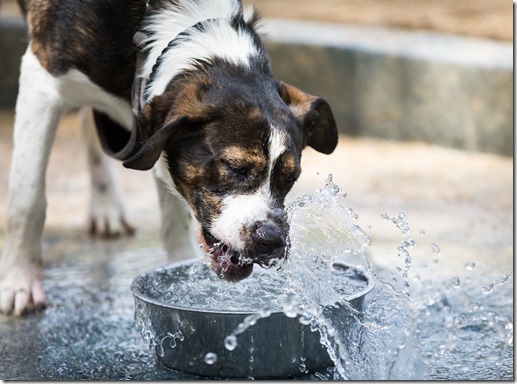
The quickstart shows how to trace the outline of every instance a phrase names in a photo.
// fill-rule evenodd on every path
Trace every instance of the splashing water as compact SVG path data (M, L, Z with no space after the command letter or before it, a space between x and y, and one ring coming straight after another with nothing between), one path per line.
M345 203L346 195L334 184L330 175L324 188L295 202L289 207L291 248L290 255L283 265L294 297L283 308L290 312L295 311L307 318L317 327L335 365L335 370L324 377L361 380L416 379L505 379L513 377L513 328L512 303L498 309L496 303L512 300L510 273L481 288L470 277L465 284L456 276L441 283L416 276L410 281L412 262L410 251L417 243L411 238L408 217L404 211L395 216L383 214L381 218L394 224L403 237L395 255L402 261L402 267L395 268L401 277L386 281L382 280L365 251L372 241L354 222L358 217ZM332 290L328 283L328 266L338 259L351 254L361 255L369 272L377 278L378 290L360 314L352 310ZM442 250L433 242L430 257L434 259L433 267L437 268ZM496 295L482 302L482 294L487 296L504 287ZM464 268L472 273L476 263L468 262Z
M396 215L382 214L381 218L395 225L402 235L402 240L395 253L403 264L396 269L400 277L385 281L380 277L366 252L372 241L355 222L358 216L345 202L346 195L329 177L324 187L309 196L301 197L287 208L290 225L290 256L280 265L286 276L284 287L289 296L282 303L284 312L291 317L301 315L300 320L319 330L322 344L326 346L336 368L312 375L313 379L394 380L437 379L508 379L513 377L513 319L511 305L506 305L504 310L493 305L511 296L510 273L481 288L475 286L471 278L466 285L457 277L441 282L423 280L417 274L411 279L412 258L410 252L417 242L411 238L408 216L404 211ZM359 312L350 307L332 284L331 267L336 260L361 255L369 274L376 277L378 287L363 310ZM437 268L442 251L434 242L431 247L432 268ZM500 297L492 297L480 304L481 294L488 295L505 286L506 290L499 290ZM464 268L471 273L476 264L469 261ZM240 329L230 336L234 338L244 329Z
M282 266L287 276L289 290L292 296L288 302L284 302L284 312L292 314L298 314L309 321L313 327L320 331L321 341L327 348L336 368L332 376L345 379L387 379L403 368L396 365L398 357L404 355L414 360L418 355L408 351L415 342L409 338L414 333L409 328L409 317L407 272L411 262L407 249L414 246L414 241L408 237L409 229L405 213L401 213L398 217L383 215L384 219L391 221L403 232L404 240L397 251L406 261L402 275L406 280L402 292L398 292L389 284L382 284L379 291L362 313L351 308L332 286L330 276L330 266L337 260L358 255L362 256L367 268L372 275L377 276L371 261L366 256L365 251L371 243L370 239L354 221L359 217L345 202L346 195L332 181L330 176L324 187L311 196L306 196L294 202L287 210L290 223L290 254ZM405 372L407 378L418 377L417 372ZM418 366L416 361L411 365Z
M377 270L367 253L372 243L370 238L356 223L358 216L346 203L346 194L328 177L324 187L295 201L286 210L290 225L289 256L277 264L276 269L263 270L257 267L251 277L235 285L222 282L202 264L194 265L190 271L193 281L172 286L164 293L163 302L208 309L232 308L257 311L245 319L224 341L227 350L236 349L240 335L274 310L282 310L289 317L299 316L299 321L320 332L321 340L335 366L310 375L311 379L394 380L440 379L469 380L511 379L513 375L513 315L512 274L506 274L491 282L481 283L483 276L474 276L479 270L473 260L463 265L469 276L458 275L441 281L420 276L440 276L439 265L443 250L433 242L428 249L430 262L422 267L422 271L415 273L411 253L418 243L412 236L407 213L382 214L381 218L400 232L401 240L394 253L396 272L386 277L386 271ZM344 279L336 278L334 263L352 258L362 260L365 266L357 266L355 271L365 270L376 279L376 287L360 312L351 306L346 298L365 287L353 279L353 270ZM215 363L217 357L209 354L204 358L207 364ZM305 374L304 356L299 356L300 372ZM144 338L153 343L154 335L145 333ZM146 332L145 319L141 319L142 329ZM419 230L420 238L426 233ZM158 284L157 291L163 290Z

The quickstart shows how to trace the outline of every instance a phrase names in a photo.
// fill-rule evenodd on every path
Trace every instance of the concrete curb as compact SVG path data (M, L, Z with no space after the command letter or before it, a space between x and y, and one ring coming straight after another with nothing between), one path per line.
M324 97L332 106L341 133L348 135L377 137L398 140L414 140L463 149L494 153L509 156L513 156L513 47L510 43L427 32L397 30L373 27L271 19L264 21L263 29L267 36L266 46L271 55L274 73L278 78L291 83L313 94ZM0 60L0 76L2 84L0 106L13 106L16 98L20 58L27 45L25 26L22 21L0 18L0 52L10 52Z
M513 152L513 47L510 43L427 32L394 30L385 28L280 20L267 20L263 28L269 37L268 49L271 55L273 67L276 76L328 100L332 107L342 133L355 136L368 136L399 140L414 140L452 147L511 156Z

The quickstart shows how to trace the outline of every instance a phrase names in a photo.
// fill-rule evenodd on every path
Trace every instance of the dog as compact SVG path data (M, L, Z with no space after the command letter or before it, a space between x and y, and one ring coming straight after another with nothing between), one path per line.
M288 227L284 215L284 199L299 176L302 149L309 146L324 154L331 154L337 145L338 135L334 117L329 103L274 78L259 30L260 16L250 7L244 8L240 0L99 0L93 1L59 0L19 0L29 30L29 44L22 60L14 130L14 149L10 174L5 244L0 260L0 313L20 315L47 302L41 282L42 257L41 243L45 217L45 174L51 146L60 116L68 109L90 107L83 114L92 180L91 227L93 233L108 234L132 233L133 229L125 218L125 209L104 152L121 161L125 167L141 171L153 169L157 182L162 214L162 235L166 242L182 242L188 234L189 216L196 234L193 240L209 255L212 268L223 279L236 281L250 276L254 263L266 267L285 255Z

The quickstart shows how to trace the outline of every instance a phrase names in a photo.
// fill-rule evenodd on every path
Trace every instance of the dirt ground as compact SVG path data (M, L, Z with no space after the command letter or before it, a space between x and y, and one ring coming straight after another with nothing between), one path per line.
M513 39L513 3L509 0L355 0L244 0L244 4L253 4L265 18L275 18L306 19L325 21L363 24L411 29L436 31L510 41ZM14 15L19 12L15 0L0 0L0 15Z

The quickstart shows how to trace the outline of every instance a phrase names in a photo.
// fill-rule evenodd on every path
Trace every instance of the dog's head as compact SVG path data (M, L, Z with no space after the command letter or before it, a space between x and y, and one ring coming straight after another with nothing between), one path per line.
M184 72L168 82L163 92L152 97L142 110L138 119L142 132L142 143L124 165L130 168L145 170L154 166L159 176L185 198L199 224L200 241L212 257L212 266L220 276L228 280L239 280L250 275L254 263L266 266L274 259L284 257L288 228L283 211L285 198L299 176L302 149L307 145L323 153L332 153L337 143L337 129L329 104L323 99L307 94L292 86L275 80L271 73L263 51L259 60L250 60L250 64L245 66L221 60L211 60L210 64Z

